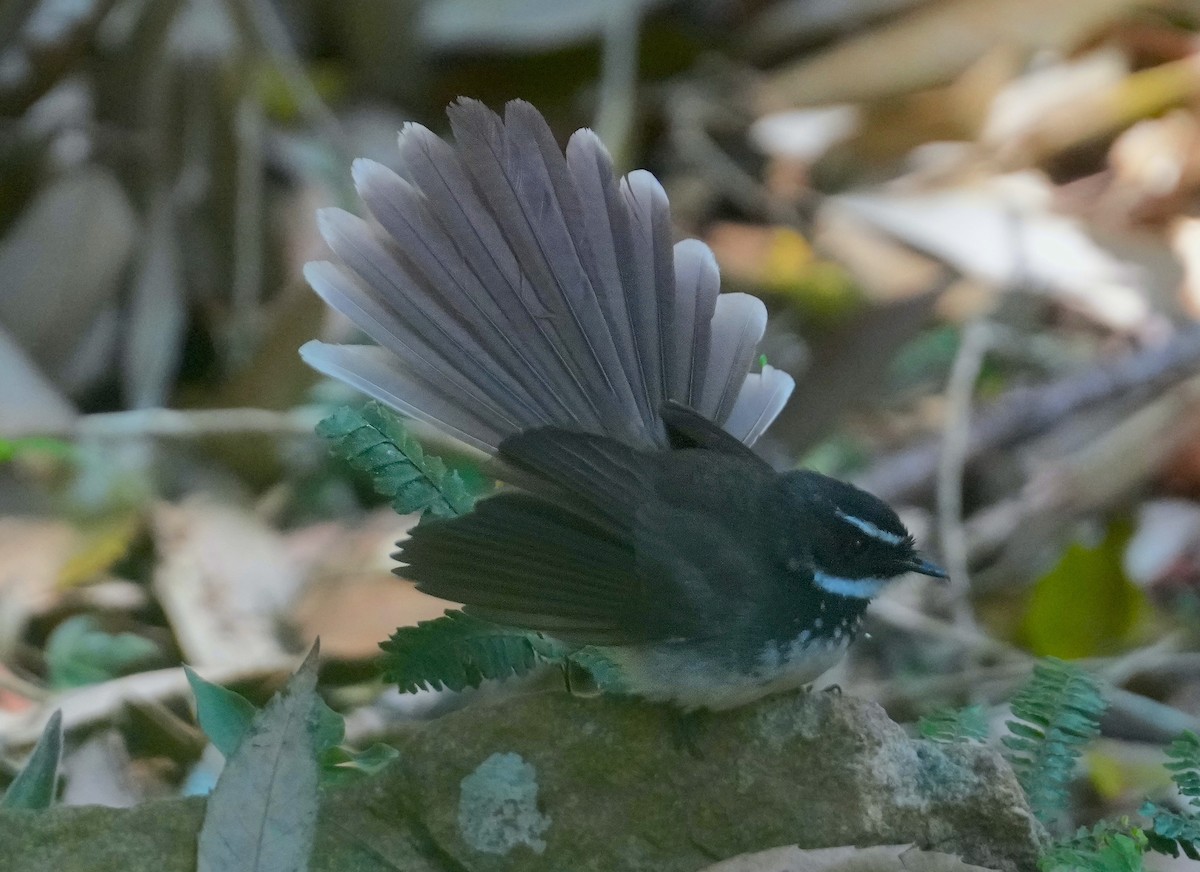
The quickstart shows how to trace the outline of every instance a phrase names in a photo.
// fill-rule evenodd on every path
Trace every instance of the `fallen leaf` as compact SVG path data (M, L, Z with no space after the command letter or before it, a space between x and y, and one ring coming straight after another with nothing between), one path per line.
M876 99L946 84L995 48L1008 46L1030 53L1044 49L1069 49L1135 4L1138 0L1091 0L1085 3L1038 0L953 0L924 5L897 19L834 44L831 48L776 71L765 83L763 103L774 108Z
M69 558L84 541L83 534L67 522L58 520L6 517L0 519L0 652L7 652L18 640L30 616L51 609L60 600L59 580Z
M395 551L396 542L416 520L415 516L401 517L384 508L348 529L340 525L326 524L295 532L287 540L294 553L313 560L309 584L290 613L290 621L297 627L300 638L307 642L320 636L325 656L337 659L368 659L379 655L379 644L400 627L439 617L455 605L419 592L415 586L397 577L391 570L397 565L390 555Z
M198 498L178 504L159 504L153 511L152 526L160 560L153 573L153 587L187 661L198 667L258 662L278 662L285 654L277 635L277 624L304 582L304 568L289 551L282 536L239 507L217 504Z

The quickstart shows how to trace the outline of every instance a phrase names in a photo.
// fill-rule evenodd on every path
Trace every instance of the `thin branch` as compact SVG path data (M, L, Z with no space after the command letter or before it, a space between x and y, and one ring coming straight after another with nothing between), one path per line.
M939 538L949 577L953 614L957 625L975 630L976 623L970 599L969 557L968 542L963 523L963 492L964 472L969 446L972 399L986 354L991 344L991 332L987 321L980 319L967 325L961 335L961 343L952 367L946 392L947 406L937 480L937 497Z
M183 410L153 408L83 415L62 426L38 430L35 435L62 438L98 438L105 439L135 437L175 438L199 438L211 435L249 433L274 434L283 436L312 434L314 428L326 412L317 407L301 407L285 411L250 408ZM31 433L0 433L0 437L15 438L35 434Z

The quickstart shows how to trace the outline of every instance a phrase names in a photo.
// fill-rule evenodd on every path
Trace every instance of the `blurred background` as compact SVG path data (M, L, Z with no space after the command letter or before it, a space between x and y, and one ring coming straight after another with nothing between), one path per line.
M561 135L592 125L623 168L648 167L668 188L679 234L705 239L719 259L725 288L761 295L773 314L763 353L798 379L796 395L761 446L773 461L849 477L890 501L955 578L947 589L914 578L894 586L873 609L869 635L834 677L847 692L877 699L904 722L942 705L978 704L996 721L1037 655L1081 659L1109 685L1112 708L1075 793L1078 822L1130 810L1165 782L1160 744L1200 721L1200 272L1200 3L1191 0L368 0L9 0L0 10L0 789L58 706L68 729L65 801L119 805L206 789L221 764L195 723L180 662L262 701L321 635L323 693L347 718L351 743L386 741L389 725L457 703L432 693L403 697L383 687L372 666L378 643L394 629L443 611L390 575L389 551L407 526L311 432L334 406L360 400L302 367L295 349L309 337L348 337L302 282L301 265L324 254L313 211L331 204L359 211L348 172L356 155L393 164L396 130L411 119L445 132L444 105L457 96L533 101ZM471 474L471 461L435 439L428 446Z

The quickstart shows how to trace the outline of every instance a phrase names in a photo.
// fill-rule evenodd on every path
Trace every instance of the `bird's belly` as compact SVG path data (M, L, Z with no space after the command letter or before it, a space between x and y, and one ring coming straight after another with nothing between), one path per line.
M737 707L766 696L798 688L810 683L837 663L845 653L849 640L845 635L835 639L809 639L806 634L790 642L768 642L760 653L743 667L710 642L685 642L652 644L603 649L604 655L619 668L626 692L651 701L672 703L686 710L698 709L723 710Z

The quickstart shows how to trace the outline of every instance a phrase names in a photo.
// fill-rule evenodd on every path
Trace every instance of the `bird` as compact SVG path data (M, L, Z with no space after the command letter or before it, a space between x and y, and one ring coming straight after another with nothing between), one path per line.
M541 634L599 654L617 675L605 689L690 711L728 709L811 683L838 661L859 632L866 607L888 582L910 572L945 579L945 572L920 552L892 507L853 485L806 469L777 471L751 447L782 410L795 385L791 376L757 356L768 316L762 300L745 293L720 293L719 268L709 247L695 238L675 242L666 191L650 172L637 169L620 178L597 134L582 128L561 149L547 121L529 102L511 101L501 116L476 100L460 98L447 108L454 145L417 123L403 125L394 169L364 158L353 162L352 177L371 220L331 207L317 213L320 232L338 260L307 263L306 280L330 307L346 316L373 342L351 346L309 341L299 351L308 365L492 458L505 487L458 518L424 520L399 544L397 573L425 593L458 603L474 618Z

